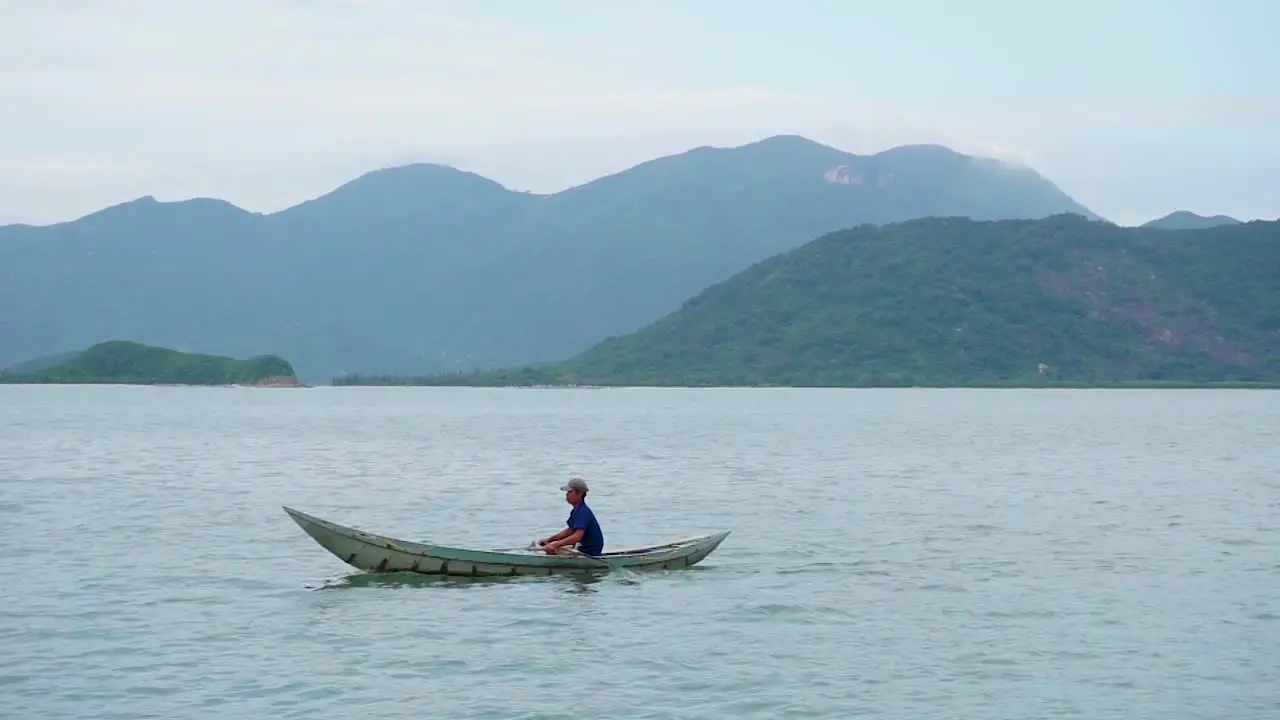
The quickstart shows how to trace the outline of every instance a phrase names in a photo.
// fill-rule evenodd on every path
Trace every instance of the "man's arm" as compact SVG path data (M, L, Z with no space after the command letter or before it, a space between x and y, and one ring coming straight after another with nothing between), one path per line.
M548 553L553 552L560 547L566 545L571 545L581 540L584 534L584 529L571 530L567 529L549 539L550 541L543 546Z
M567 528L560 533L544 546L547 552L551 553L562 546L571 545L580 541L585 534L588 524L588 519L584 513L580 512L581 508L576 508L570 515Z
M543 545L560 540L569 536L574 531L569 528L567 528L555 534L546 538L539 540L538 544Z

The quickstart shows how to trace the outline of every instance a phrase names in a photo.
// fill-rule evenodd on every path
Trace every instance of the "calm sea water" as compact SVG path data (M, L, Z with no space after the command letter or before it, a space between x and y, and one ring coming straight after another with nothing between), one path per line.
M0 386L0 718L850 718L1280 718L1280 393L1261 391L986 391L306 389L285 390ZM574 471L593 481L591 500L613 548L726 528L734 533L703 565L689 570L597 579L455 580L371 579L344 566L301 532L279 508L283 504L385 534L468 547L518 547L561 528L569 509L557 487Z

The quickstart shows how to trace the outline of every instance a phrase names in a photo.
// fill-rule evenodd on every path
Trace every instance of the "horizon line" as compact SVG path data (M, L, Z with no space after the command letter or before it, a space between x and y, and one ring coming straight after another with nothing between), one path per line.
M45 228L78 222L103 212L140 202L152 202L165 205L204 201L223 203L249 214L266 217L286 212L328 196L360 180L379 173L413 167L440 167L489 181L512 193L548 198L585 187L634 170L649 164L707 150L738 150L772 141L788 139L798 139L812 145L859 158L872 158L892 151L910 148L938 148L960 157L996 163L1008 168L1033 172L1048 182L1053 182L1030 166L1003 158L965 153L943 144L934 142L902 143L886 146L871 153L857 153L796 133L779 132L743 143L718 145L708 144L689 146L682 150L652 157L632 164L618 170L598 175L580 183L567 185L557 190L540 192L516 189L497 179L449 162L426 161L380 164L354 175L348 180L333 186L328 191L275 210L252 210L220 197L205 195L193 195L170 200L159 200L153 191L70 218L39 223L33 222L0 223L0 228L11 227Z
M497 179L449 162L427 160L412 162L380 164L357 174L321 193L275 210L252 210L220 197L205 195L193 195L170 200L159 200L154 192L140 195L71 218L44 222L20 222L0 223L0 229L16 227L47 228L76 223L104 212L138 203L169 205L197 202L222 203L250 215L265 217L281 214L320 200L366 178L382 173L416 167L435 167L478 178L494 184L510 193L549 198L583 188L635 170L647 165L684 156L701 151L732 151L781 140L800 140L807 144L857 158L872 158L896 151L914 148L935 148L961 158L996 164L1009 169L1033 173L1043 181L1050 184L1076 203L1081 203L1051 179L1030 165L1001 157L963 152L938 142L901 143L885 146L873 152L858 153L796 133L779 132L738 144L705 144L690 146L678 151L651 157L615 171L601 174L579 183L567 185L557 190L545 191L518 190ZM1145 223L1183 213L1206 219L1225 217L1240 222L1280 220L1280 216L1273 218L1262 217L1242 218L1219 212L1203 214L1183 208L1177 208L1133 225L1122 225L1089 209L1104 221L1123 227L1140 227Z

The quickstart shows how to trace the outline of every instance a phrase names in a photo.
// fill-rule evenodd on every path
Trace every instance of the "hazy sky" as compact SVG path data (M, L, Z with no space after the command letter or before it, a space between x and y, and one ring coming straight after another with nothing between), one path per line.
M801 134L852 152L869 153L902 143L939 142L964 152L1010 158L1031 165L1099 214L1121 223L1140 222L1176 209L1272 219L1280 215L1280 6L1275 0L956 1L952 0L796 0L769 3L746 0L457 0L222 0L206 3L152 0L0 0L0 221L53 222L150 193L163 200L216 195L251 210L270 211L316 196L370 169L417 160L443 161L486 175L514 189L552 191L697 145L735 145L776 134Z

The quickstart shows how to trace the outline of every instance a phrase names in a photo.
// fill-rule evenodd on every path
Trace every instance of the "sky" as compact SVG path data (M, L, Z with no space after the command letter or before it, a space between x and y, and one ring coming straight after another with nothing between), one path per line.
M1280 43L1270 41L1280 24L1280 4L1271 0L1121 0L1103 1L801 0L768 3L749 0L455 0L225 0L202 4L148 0L0 0L0 222L60 222L148 194L162 200L217 196L252 211L271 212L319 195L369 170L411 162L441 162L479 173L513 189L550 193L651 159L703 145L735 146L777 134L799 134L850 152L871 153L905 143L932 143L1030 165L1089 208L1117 223L1136 224L1175 210L1269 219L1280 216Z

